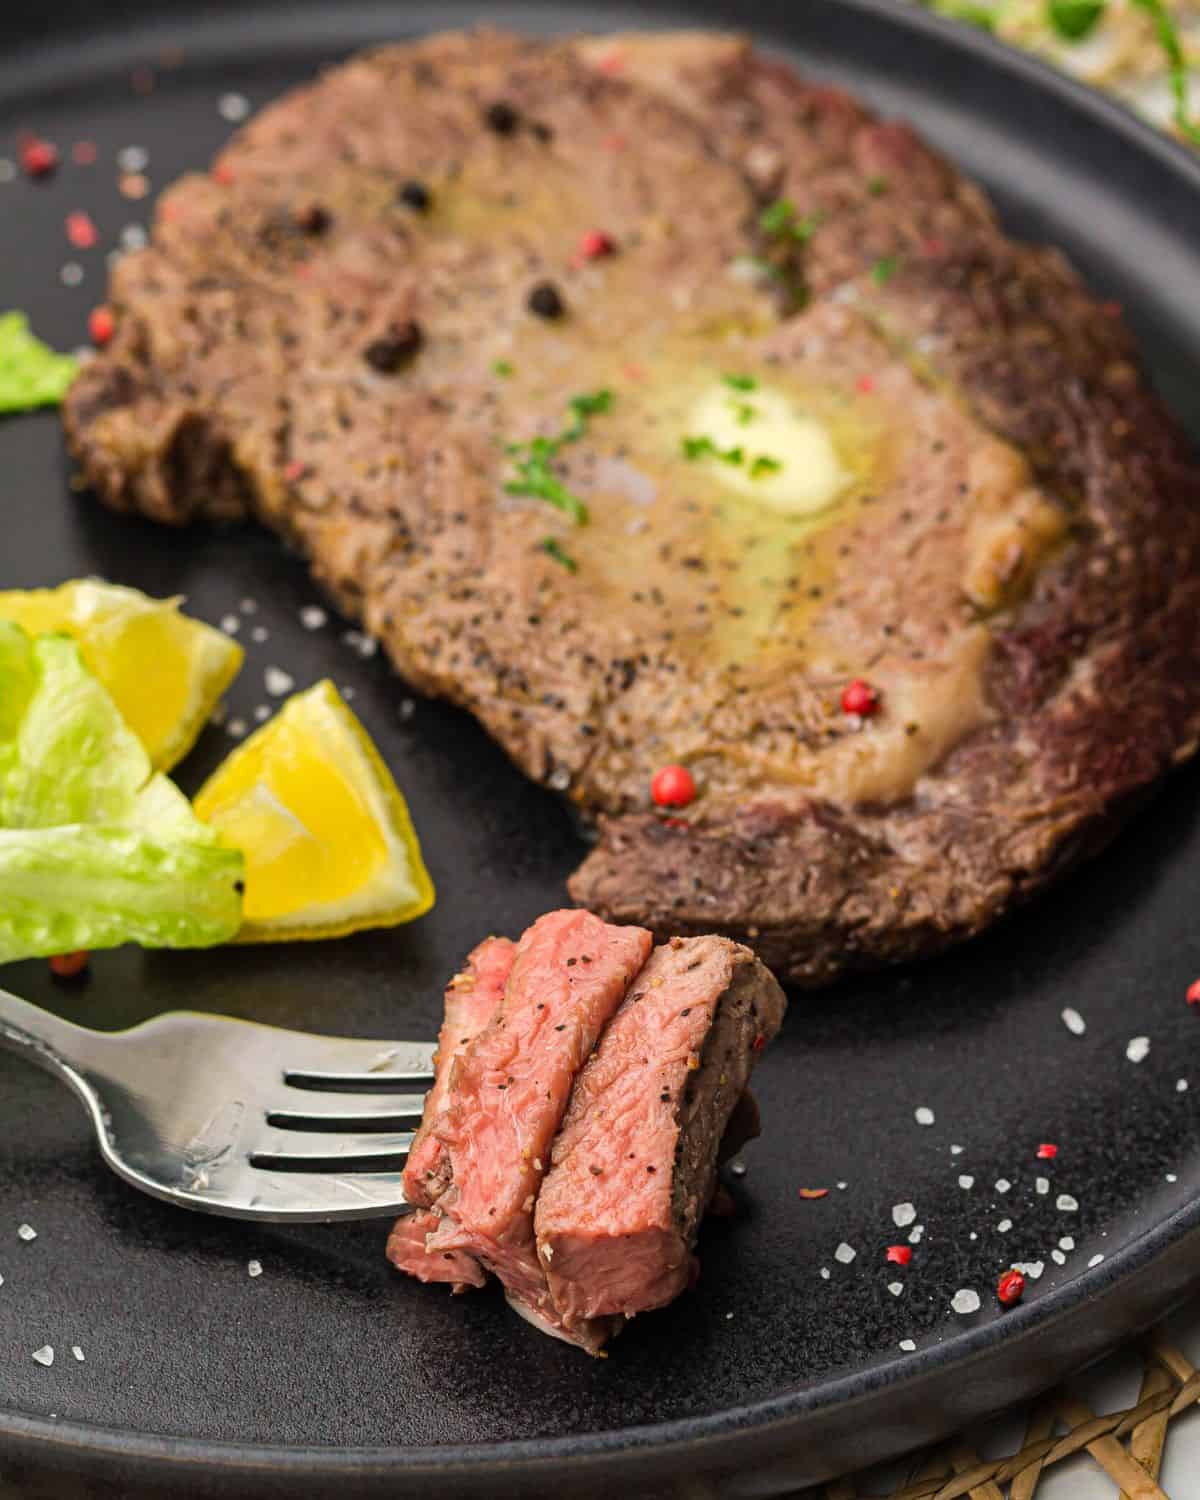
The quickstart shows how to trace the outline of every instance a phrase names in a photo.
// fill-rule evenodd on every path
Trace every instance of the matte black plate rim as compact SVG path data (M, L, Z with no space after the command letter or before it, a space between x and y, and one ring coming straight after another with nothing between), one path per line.
M644 1469L649 1456L678 1473L712 1467L727 1468L784 1453L799 1419L831 1407L849 1406L906 1388L914 1394L923 1382L954 1366L963 1370L1052 1326L1087 1301L1096 1309L1096 1331L1089 1357L1099 1357L1113 1340L1104 1332L1101 1310L1116 1305L1134 1274L1150 1275L1169 1251L1187 1250L1200 1263L1200 1204L1198 1200L1171 1215L1100 1265L995 1322L882 1365L815 1386L696 1417L567 1437L442 1446L330 1448L264 1445L169 1437L89 1424L45 1419L0 1409L0 1433L28 1459L85 1466L132 1460L146 1475L184 1479L202 1469L250 1484L266 1475L317 1480L402 1481L407 1494L423 1481L442 1489L457 1475L465 1481L490 1476L508 1485L545 1483L568 1459L581 1481L583 1469L613 1477ZM900 0L840 0L867 25L879 23L910 33L915 46L928 38L961 51L1023 89L1055 96L1062 106L1094 123L1098 140L1112 133L1174 175L1200 199L1200 157L1111 99L1036 58L1002 44L986 32L951 21ZM1143 1324L1168 1311L1181 1294L1174 1288L1159 1297Z

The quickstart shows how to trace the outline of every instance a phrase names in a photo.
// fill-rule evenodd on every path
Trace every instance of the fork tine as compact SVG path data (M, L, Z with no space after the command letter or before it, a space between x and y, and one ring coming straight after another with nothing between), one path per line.
M397 1214L407 1207L400 1174L396 1172L360 1173L273 1173L263 1171L252 1174L256 1184L246 1200L246 1208L254 1217L266 1220L322 1222Z
M424 1043L357 1040L290 1033L286 1044L280 1048L280 1064L285 1077L299 1087L335 1087L340 1085L385 1087L390 1082L426 1083L432 1080L435 1044Z
M297 1168L307 1164L326 1162L333 1164L348 1159L367 1161L378 1159L380 1165L399 1156L406 1156L414 1139L414 1132L353 1134L328 1132L301 1132L268 1128L255 1140L249 1153L252 1164L259 1165L259 1158L273 1158L272 1167L287 1171L286 1163L295 1163Z
M267 1111L267 1123L282 1130L308 1131L318 1128L334 1130L384 1128L384 1123L407 1119L420 1120L426 1099L426 1094L383 1096L376 1108L364 1108L359 1102L363 1096L354 1093L355 1107L332 1108L327 1106L304 1109L294 1107L295 1095L289 1098L288 1107Z

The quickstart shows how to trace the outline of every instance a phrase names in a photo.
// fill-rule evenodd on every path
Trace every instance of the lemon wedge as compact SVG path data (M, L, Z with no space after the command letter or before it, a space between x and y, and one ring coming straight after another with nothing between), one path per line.
M404 798L366 732L329 681L290 698L278 715L232 753L203 787L194 802L196 814L217 829L225 843L242 851L246 862L244 921L238 942L329 938L367 927L390 926L412 920L429 910L436 899Z
M78 642L85 662L109 692L129 726L140 739L156 770L170 770L191 748L217 702L241 667L244 653L226 634L180 613L178 599L156 601L134 589L91 580L77 580L51 590L0 592L0 617L20 625L28 634L66 633Z

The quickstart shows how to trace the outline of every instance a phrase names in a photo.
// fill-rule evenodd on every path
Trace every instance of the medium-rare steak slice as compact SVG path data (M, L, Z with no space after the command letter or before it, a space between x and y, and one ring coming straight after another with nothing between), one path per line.
M633 1314L665 1305L685 1288L696 1232L715 1185L719 1145L759 1055L781 1024L787 1001L775 979L748 949L721 937L708 936L674 940L655 949L577 1078L535 1211L537 1247L558 1313L569 1330L580 1320Z
M449 1166L434 1127L450 1102L456 1065L469 1044L482 1032L500 1007L516 955L516 945L508 938L490 937L472 951L463 970L451 979L444 993L444 1019L439 1035L434 1084L426 1098L422 1122L415 1136L404 1172L405 1196L412 1205L431 1206L448 1185Z
M463 969L450 980L444 995L444 1014L435 1061L435 1082L426 1098L422 1122L416 1133L405 1168L403 1185L408 1203L428 1209L448 1184L449 1164L432 1127L448 1104L456 1060L499 1008L517 948L508 938L490 937L473 949ZM388 1240L387 1257L399 1269L423 1281L450 1282L456 1292L484 1284L487 1276L478 1262L463 1252L447 1250L429 1253L426 1242L439 1226L439 1214L421 1210L398 1220Z
M412 682L469 708L522 766L600 821L600 843L571 884L572 896L614 920L644 922L661 936L723 929L795 981L921 953L974 933L1106 838L1141 791L1195 748L1200 731L1200 470L1141 375L1120 316L1091 298L1058 254L1008 243L983 196L903 128L878 122L838 91L809 85L733 38L695 36L539 43L488 34L440 36L358 59L267 110L234 139L209 178L187 177L163 198L151 248L118 263L112 284L119 331L70 392L66 425L86 475L110 504L168 520L253 514L297 542L342 608L364 620ZM649 803L653 772L675 761L690 767L699 795L665 822ZM843 690L857 678L867 714L843 711Z
M429 1127L446 1152L445 1176L422 1184L442 1218L426 1245L431 1257L446 1251L465 1251L499 1277L513 1301L544 1325L558 1322L534 1244L533 1210L575 1076L651 950L652 936L642 928L610 926L584 910L545 914L521 937L499 1010L453 1063L447 1105ZM572 1330L580 1343L595 1343L592 1330Z

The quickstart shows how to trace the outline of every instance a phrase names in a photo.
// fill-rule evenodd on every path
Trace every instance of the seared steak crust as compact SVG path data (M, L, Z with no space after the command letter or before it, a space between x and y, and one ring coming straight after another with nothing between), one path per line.
M723 931L748 941L782 977L817 983L843 968L913 956L974 933L1104 839L1141 790L1195 749L1200 722L1200 476L1171 420L1144 383L1120 315L1092 299L1059 255L1005 240L984 197L902 127L877 121L840 92L806 84L736 39L702 36L543 44L490 35L441 37L358 60L265 112L232 143L210 178L187 178L163 199L152 248L116 268L117 337L72 389L65 420L83 471L108 503L170 521L253 514L297 541L338 603L380 635L402 673L470 708L530 774L562 787L601 824L599 845L572 881L572 896L606 916L666 934ZM854 659L793 668L761 683L714 673L677 596L632 602L598 580L614 540L595 501L592 528L570 531L545 507L507 498L505 441L557 430L566 395L615 381L605 351L669 347L680 319L691 329L738 325L716 364L791 371L860 397L864 422L905 427L870 526L843 525L830 594L805 617L816 636L854 641ZM856 751L906 729L888 714L922 673L944 676L975 645L980 709L929 742L905 786L845 780ZM1033 548L1005 534L994 596L959 589L981 505L1043 531ZM700 777L701 798L668 826L647 809L653 769L686 758ZM853 739L835 711L842 672L884 681L883 712ZM612 459L588 435L563 460L567 480L590 498L611 483ZM781 195L816 232L794 244L762 243L760 208ZM602 266L572 259L580 230L603 227L620 251ZM746 251L772 260L780 274L757 288L727 274ZM538 317L532 292L548 280L562 297L563 318ZM546 531L582 561L576 577L539 549ZM450 217L417 209L409 181L428 182ZM660 566L630 531L630 572ZM809 304L798 312L779 291L801 279ZM693 594L722 559L698 555ZM496 130L495 102L512 107L515 129ZM678 365L649 370L656 392Z

